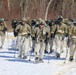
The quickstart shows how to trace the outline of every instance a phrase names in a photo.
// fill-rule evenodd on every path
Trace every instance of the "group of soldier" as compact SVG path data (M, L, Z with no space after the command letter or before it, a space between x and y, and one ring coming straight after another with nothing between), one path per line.
M40 18L36 20L34 19L35 20L30 20L25 18L21 18L23 19L19 21L20 20L12 20L11 26L12 26L15 38L16 36L17 38L17 47L19 51L18 56L18 58L23 59L27 59L28 56L31 50L34 50L35 56L35 61L36 63L40 62L43 63L44 53L52 53L53 51L53 46L55 46L54 50L56 58L60 58L61 54L64 50L63 47L64 49L64 44L67 51L68 47L70 48L70 54L69 52L70 58L69 56L69 61L73 61L74 57L74 55L76 47L76 21L72 19L65 19L61 16L60 15L57 19L53 20L44 21L42 18ZM1 35L6 32L2 32L7 30L6 24L5 26L5 21L1 22L0 20L0 36L1 40L4 36L5 35ZM3 41L1 45L0 47L2 47L3 43Z

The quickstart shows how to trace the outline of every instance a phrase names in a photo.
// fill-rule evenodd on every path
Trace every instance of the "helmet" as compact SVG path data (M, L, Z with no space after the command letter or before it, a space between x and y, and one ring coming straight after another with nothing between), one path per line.
M63 17L62 16L58 16L58 19L60 22L63 21Z
M36 24L39 25L40 24L40 20L36 20Z
M4 22L4 18L0 18L0 22Z
M23 17L22 20L22 21L26 22L27 20L27 19Z
M40 25L43 24L45 25L46 24L44 20L41 18L39 18L40 24Z
M76 27L76 20L74 20L73 23Z

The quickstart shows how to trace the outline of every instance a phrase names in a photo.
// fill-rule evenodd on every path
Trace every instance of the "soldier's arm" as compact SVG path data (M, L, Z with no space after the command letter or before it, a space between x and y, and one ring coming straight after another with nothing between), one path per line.
M74 27L72 24L69 30L69 36L72 36L73 35Z
M22 26L21 28L21 25L19 25L15 28L15 32L19 32L17 31L21 30Z
M65 23L64 25L64 33L67 34L68 34L68 27Z
M32 34L31 33L31 28L28 24L28 33Z
M7 31L8 30L6 22L4 20L4 31Z
M51 34L54 34L55 37L57 30L57 26L55 24L52 28L52 30Z
M56 29L56 25L55 25L53 26L52 27L51 34L55 34L54 33Z
M6 22L4 22L4 25L7 29L7 26Z
M32 31L32 37L35 37L36 31L37 33L37 28L35 27Z
M47 38L50 38L50 30L47 26L46 31L47 34L48 32Z

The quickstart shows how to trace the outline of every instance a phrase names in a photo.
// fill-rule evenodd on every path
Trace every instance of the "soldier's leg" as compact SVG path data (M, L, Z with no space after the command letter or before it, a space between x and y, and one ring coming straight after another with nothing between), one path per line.
M29 38L25 38L25 42L24 40L22 48L23 50L23 59L26 59L29 53L29 49L30 45L29 42Z
M61 54L63 52L64 44L64 40L62 36L60 36L60 49L59 47L60 51L59 53Z
M17 36L17 41L16 46L17 44L17 49L19 49L19 45L21 37L22 36Z
M56 49L55 53L57 58L60 58L60 49L61 45L60 36L58 34L56 37L55 43L56 41Z
M75 51L75 44L73 44L70 49L70 56L73 56Z
M29 46L29 51L33 50L32 49L32 39L30 35L29 40L29 44L28 48Z
M57 49L57 41L56 43L57 39L55 35L54 42L54 49L55 53Z
M54 52L53 51L52 49L53 45L53 39L51 37L50 42L50 53Z
M56 53L58 49L59 39L57 35L56 34L54 41L55 39L55 51Z
M64 50L66 51L68 48L68 43L67 45L68 40L68 37L64 37L64 40L62 40L61 51L61 53L65 51Z
M68 44L67 46L68 38L69 37L64 37L64 41L63 41L65 49L66 47L67 49Z
M53 52L52 48L53 44L53 39L50 38L47 43L47 50L50 54L51 53ZM46 45L45 43L45 47L46 49Z
M58 51L56 51L60 54L62 50L62 37L60 35L58 38Z
M32 49L34 52L35 48L35 40L32 40Z
M20 41L19 46L18 58L21 58L22 56L22 43Z
M75 44L73 42L70 48L70 55L69 60L72 61L73 61L74 51L75 53Z
M41 62L43 62L44 52L45 48L45 44L46 43L42 42L40 44L40 57L39 57Z
M35 43L35 61L38 60L39 60L39 53L40 47L40 43Z
M47 42L47 44L45 41L45 53L51 52L50 51L50 38Z
M4 36L1 36L1 46L3 47L4 42L5 38L5 34Z
M21 58L22 56L22 52L23 52L22 48L23 44L23 41L22 36L21 38L18 45L19 46L19 50L18 57Z
M57 34L55 37L55 53L57 58L61 57L60 56L60 38Z

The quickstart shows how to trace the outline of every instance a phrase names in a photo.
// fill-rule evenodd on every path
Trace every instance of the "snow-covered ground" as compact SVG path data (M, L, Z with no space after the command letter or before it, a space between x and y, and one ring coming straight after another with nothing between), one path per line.
M15 43L14 42L15 40L10 39L10 36L8 40L7 41L7 37L4 44L3 49L0 50L0 75L76 75L76 66L75 62L69 63L71 62L66 61L68 62L66 64L62 63L65 61L65 53L63 53L60 59L56 59L53 53L48 56L48 54L45 55L44 59L44 63L40 63L36 64L34 62L34 54L32 54L31 59L31 61L29 61L28 62L29 56L27 60L22 59L18 59L17 55L18 57L18 51L14 49L15 45L14 45ZM7 35L11 36L14 34L10 33ZM48 64L48 60L49 58L49 62ZM12 44L12 48L11 46Z

